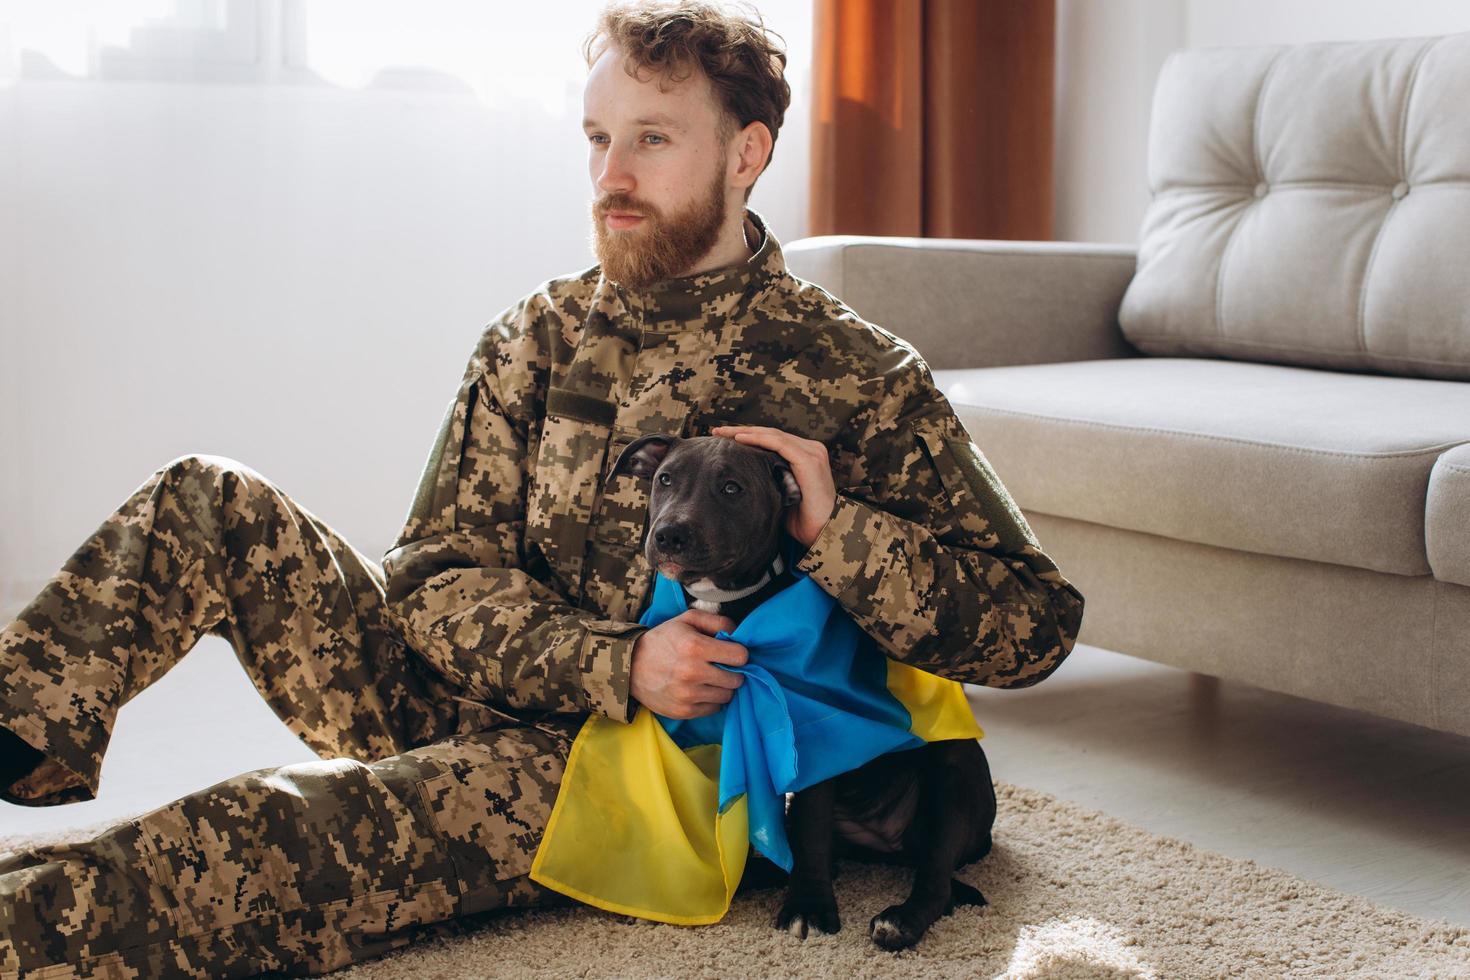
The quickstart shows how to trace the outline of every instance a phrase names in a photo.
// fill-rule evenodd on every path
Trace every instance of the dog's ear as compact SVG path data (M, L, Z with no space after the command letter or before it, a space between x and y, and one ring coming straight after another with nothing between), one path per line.
M794 477L789 465L784 459L778 456L772 463L773 474L781 497L781 505L783 509L796 504L800 502L803 497L798 483Z
M651 434L640 437L627 445L619 456L609 476L623 472L628 472L640 478L651 476L679 438L658 434Z

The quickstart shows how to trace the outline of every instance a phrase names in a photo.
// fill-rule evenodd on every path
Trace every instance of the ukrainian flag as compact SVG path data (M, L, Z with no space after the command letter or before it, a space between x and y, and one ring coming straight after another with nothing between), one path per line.
M750 845L789 871L793 863L784 825L784 796L861 765L882 754L939 740L983 737L959 685L889 658L832 598L794 564L799 555L795 541L785 536L787 566L798 579L751 612L733 631L715 634L747 647L747 664L722 668L746 675L730 701L714 714L691 720L668 720L640 706L627 725L593 713L574 740L561 786L530 872L531 879L585 903L614 912L683 925L711 924L724 917L742 874ZM652 627L688 609L679 584L658 574L653 601L639 622Z

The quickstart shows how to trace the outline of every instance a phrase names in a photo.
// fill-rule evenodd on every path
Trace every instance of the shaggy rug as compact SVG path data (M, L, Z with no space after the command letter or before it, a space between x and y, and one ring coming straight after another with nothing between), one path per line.
M1216 977L1448 978L1470 976L1470 930L1442 921L1425 921L1248 861L1230 859L1017 786L998 782L999 809L991 854L958 875L978 887L991 903L983 908L962 907L936 924L917 948L892 955L875 948L865 935L868 919L905 896L911 875L904 869L842 862L836 884L843 929L832 935L814 933L804 942L771 927L783 893L777 887L738 895L725 921L706 927L683 927L648 922L584 907L495 913L460 929L329 975L335 980L395 980L404 976L461 977L835 977L1175 978ZM61 839L0 837L0 851Z

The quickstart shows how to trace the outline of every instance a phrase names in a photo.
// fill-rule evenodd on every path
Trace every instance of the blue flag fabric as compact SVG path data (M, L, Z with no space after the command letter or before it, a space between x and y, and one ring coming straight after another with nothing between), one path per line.
M721 814L743 793L747 799L750 842L760 853L790 872L793 862L784 824L784 793L798 791L861 765L880 755L925 744L925 738L911 730L912 714L890 689L888 658L832 597L795 566L800 554L795 540L783 534L785 565L798 579L759 605L732 632L718 631L715 638L741 643L749 654L745 666L716 665L746 677L729 702L711 715L683 721L654 716L680 749L720 744L719 807ZM639 622L653 627L689 609L680 585L659 573L651 603Z

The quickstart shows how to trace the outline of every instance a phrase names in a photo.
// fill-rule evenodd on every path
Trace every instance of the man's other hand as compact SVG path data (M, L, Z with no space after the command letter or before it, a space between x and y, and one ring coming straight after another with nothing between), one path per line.
M684 720L713 714L732 698L734 690L743 683L743 674L722 669L714 664L744 665L749 657L746 648L737 642L713 638L716 631L733 631L735 624L731 618L702 610L690 609L642 633L635 642L630 671L630 693L635 700L657 714L674 720Z

